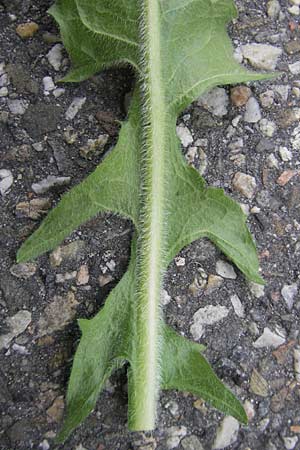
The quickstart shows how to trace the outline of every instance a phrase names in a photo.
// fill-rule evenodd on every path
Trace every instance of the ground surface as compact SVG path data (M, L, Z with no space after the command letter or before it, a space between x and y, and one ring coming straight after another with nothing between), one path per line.
M244 402L250 418L249 427L231 427L223 416L192 396L173 392L161 394L158 429L150 437L127 433L126 428L126 372L122 370L111 379L101 397L94 412L60 449L103 450L156 449L211 450L218 440L220 449L231 442L230 449L273 450L300 448L300 391L297 382L297 346L299 338L299 313L300 195L299 174L290 171L300 169L300 133L299 126L300 69L290 65L300 60L300 35L298 11L287 1L273 2L267 15L267 1L236 1L241 17L230 29L235 47L248 43L262 43L282 49L276 68L283 72L279 79L250 85L251 96L257 100L248 113L261 114L255 121L246 121L245 106L238 107L228 99L230 88L214 93L224 115L216 115L196 103L189 108L180 120L185 134L192 133L194 143L183 149L191 163L202 171L209 184L222 187L249 211L249 225L257 242L263 275L267 284L263 290L250 286L236 269L237 278L216 277L216 262L226 260L208 241L199 241L185 249L167 271L165 289L165 313L167 321L190 338L193 316L198 309L213 304L215 316L225 311L225 316L213 324L205 327L201 340L207 346L206 355L219 375ZM1 0L0 5L0 168L12 173L13 183L0 198L0 316L1 349L0 358L0 450L52 449L55 436L62 422L63 402L72 359L79 337L76 318L93 316L126 269L132 228L130 223L110 215L91 221L65 241L61 257L45 255L28 267L15 267L15 254L21 243L37 226L46 210L57 202L63 192L83 179L97 164L114 143L118 129L114 121L125 117L127 93L131 91L133 75L127 70L109 71L79 85L67 85L57 99L52 92L44 93L43 78L49 75L55 82L66 71L69 63L64 52L57 72L45 56L57 42L58 31L46 12L52 0ZM49 176L71 177L69 184L40 194L33 193L32 185ZM257 188L248 198L232 186L232 179L238 171L255 178ZM16 32L17 26L30 20L39 24L39 30L31 39L21 39ZM72 121L65 118L66 111L75 97L87 99ZM104 150L93 143L88 146L88 139L97 139L101 134L109 137ZM261 349L256 343L267 327L272 337ZM89 276L81 269L82 280L78 282L78 272L83 265L88 267ZM32 200L45 199L38 207ZM210 110L219 113L215 105ZM284 172L283 181L277 179Z

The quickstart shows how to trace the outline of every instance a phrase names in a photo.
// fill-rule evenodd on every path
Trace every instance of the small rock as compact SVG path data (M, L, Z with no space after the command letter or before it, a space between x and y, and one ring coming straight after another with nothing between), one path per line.
M33 22L29 22L27 23L19 24L16 29L17 34L22 38L24 39L32 37L39 29L39 25L37 23Z
M248 421L251 422L255 416L255 411L254 406L252 402L248 400L247 399L244 403L244 408L247 415Z
M280 4L278 0L270 0L267 4L267 13L270 18L275 19L276 19L281 11L281 9Z
M284 285L281 291L281 294L284 299L289 310L291 311L293 307L295 298L298 292L298 288L297 283L293 283L292 285Z
M47 76L43 78L43 84L45 93L47 93L54 90L56 87L52 78L53 77Z
M55 296L52 301L44 310L43 316L39 319L38 324L38 337L50 334L56 331L63 329L66 325L72 321L76 314L76 308L78 303L72 291L70 291L67 295L63 296Z
M258 102L254 97L250 97L246 104L246 108L244 116L244 121L250 123L257 123L260 119L261 121L261 114L260 107Z
M267 158L267 164L268 168L274 169L273 168L279 169L279 163L277 159L273 153L271 153Z
M283 437L283 441L286 449L289 450L293 450L295 448L298 441L298 437L296 436L292 437Z
M76 284L79 286L88 284L89 280L89 270L87 265L82 265L79 270L76 277Z
M259 95L261 105L265 108L269 108L273 105L274 101L274 91L270 90L268 90Z
M260 129L263 134L267 137L271 137L275 134L276 130L276 124L272 121L267 120L269 119L261 119L259 123Z
M279 48L271 45L254 43L252 44L247 44L242 46L241 48L243 56L254 68L270 71L275 69L279 58L282 54L282 50Z
M245 106L251 96L252 93L250 88L246 86L242 85L235 87L231 89L230 94L230 98L233 105L237 107L240 107Z
M267 326L264 330L263 334L252 344L256 348L262 348L269 347L276 348L285 343L285 338L277 334L272 332Z
M29 201L25 202L18 203L16 206L16 212L17 216L30 218L34 220L38 220L39 219L48 212L48 211L51 207L51 200L48 198L36 198Z
M269 393L269 388L268 383L259 372L255 369L254 369L251 376L250 383L250 390L255 394L262 397L267 397Z
M67 272L63 274L56 274L56 282L57 284L64 283L68 281L72 280L76 278L77 272L75 271L71 271L73 272Z
M54 45L48 53L47 56L47 58L51 66L57 71L59 71L60 67L61 67L63 55L62 54L63 47L61 43L60 45L59 43L55 45Z
M208 277L207 286L206 284L206 289L205 293L208 295L220 288L224 281L222 277L218 276L219 275L210 274Z
M180 125L176 127L176 131L177 135L180 140L183 147L187 147L191 144L193 143L193 139L192 135L190 131L185 125L181 124Z
M292 7L288 8L288 12L293 15L298 16L299 16L300 12L300 9L298 5L293 5Z
M278 185L283 186L284 186L293 178L300 173L299 172L298 170L285 170L276 181Z
M65 93L65 89L63 88L57 88L53 90L53 94L55 98L59 98L60 97Z
M167 436L166 443L166 448L167 450L171 450L178 447L182 439L186 436L187 432L187 428L183 426L179 427L174 426L169 428L166 431Z
M61 177L53 176L49 175L48 177L42 180L38 183L36 183L32 184L32 190L37 194L42 194L50 190L51 189L61 186L65 186L69 184L72 178L68 177Z
M6 97L8 94L8 89L5 85L4 87L1 87L0 90L0 97Z
M45 439L40 443L42 444L39 444L39 450L49 450L50 448L49 442Z
M279 146L279 153L282 160L282 161L287 162L292 160L292 156L293 156L291 151L289 151L287 147L285 147L281 146L280 148Z
M82 108L86 101L86 97L76 97L74 99L69 107L66 112L65 116L67 120L73 120L78 113L81 108Z
M294 63L288 65L289 69L290 72L294 75L299 75L300 73L300 61L298 61Z
M229 103L228 95L225 89L217 87L210 91L202 95L198 100L198 104L216 116L222 117L227 114L228 103Z
M299 346L294 349L294 367L295 377L297 382L300 383L300 348Z
M195 340L199 340L202 336L205 330L204 329L206 325L212 325L222 320L228 316L229 311L226 307L218 305L216 306L212 305L208 305L207 307L201 308L194 314L193 319L193 323L191 327L190 326L190 331L192 335Z
M223 420L221 424L218 428L216 436L212 448L217 450L219 449L223 449L232 444L237 440L239 428L239 424L237 420L230 416L226 416Z
M103 287L108 284L112 282L113 281L113 277L109 274L107 275L100 275L98 279L99 281L99 286L102 287Z
M239 318L244 318L245 316L244 306L242 304L238 296L236 295L234 295L230 297L231 302L233 307L236 314Z
M27 348L21 345L19 345L15 343L15 344L12 345L12 350L13 350L17 353L23 356L29 354L29 351L26 349Z
M181 257L176 257L175 259L175 263L177 267L184 267L185 265L185 258Z
M288 54L292 55L297 53L300 52L300 41L296 39L297 40L292 40L286 43L285 45L285 49Z
M79 152L81 157L85 158L86 159L91 159L95 154L99 155L104 149L104 148L108 141L109 137L106 133L105 135L101 135L96 139L88 139L88 141L86 145L80 148Z
M63 261L72 260L78 261L84 254L85 242L81 240L77 240L65 245L59 247L53 251L50 255L50 262L53 267L58 267Z
M258 299L264 296L265 292L264 291L264 286L254 282L250 282L248 283L250 291L257 299Z
M50 421L50 422L54 422L58 423L62 420L64 412L64 400L63 396L58 396L54 401L50 408L47 409L47 414Z
M216 264L216 270L217 274L224 278L231 279L235 279L238 277L237 276L232 265L222 260L218 260Z
M287 102L290 90L290 86L288 85L273 85L272 87L277 94L279 94L279 95L283 101Z
M74 128L70 126L68 126L65 130L63 136L64 134L64 140L67 144L71 145L75 143L77 139L78 135L78 132L74 130Z
M25 279L27 279L33 276L36 272L37 268L36 264L32 263L21 263L19 264L13 265L10 269L10 273L14 276L18 278Z
M3 197L8 191L12 185L14 180L13 177L12 173L10 170L4 169L0 169L0 192Z
M7 348L12 340L16 337L23 333L31 322L32 318L30 312L26 310L21 310L13 316L8 318L6 322L9 328L8 334L0 335L0 349Z
M161 299L161 305L164 306L168 305L171 301L171 297L165 289L162 290Z
M237 172L234 177L232 181L232 184L233 188L244 196L249 199L252 199L255 194L255 193L257 186L255 178L251 176L241 172Z
M23 115L28 107L28 102L22 99L9 99L8 102L8 107L10 111L13 115Z
M204 449L201 443L197 437L198 436L192 435L189 436L184 438L181 442L181 446L182 446L184 450L204 450Z

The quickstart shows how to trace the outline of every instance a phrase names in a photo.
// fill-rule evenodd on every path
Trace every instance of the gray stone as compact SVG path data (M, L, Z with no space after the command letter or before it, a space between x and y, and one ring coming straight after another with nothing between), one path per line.
M47 76L43 78L43 85L45 93L49 93L49 92L54 90L56 87L53 81L52 77L48 76Z
M252 66L258 69L267 70L273 70L276 68L277 62L279 58L282 54L282 50L279 48L271 45L263 44L259 44L253 43L251 44L246 44L241 47L242 53L244 58L247 59Z
M218 428L216 437L214 441L212 449L218 450L219 449L223 449L233 444L237 440L239 428L239 424L237 420L231 416L226 416L223 420L219 428Z
M281 294L284 299L289 310L292 310L294 303L295 298L298 292L298 287L297 283L294 283L290 285L284 285L282 289L281 290Z
M234 177L232 181L232 184L233 188L244 196L249 199L252 199L255 193L257 187L255 178L247 174L241 172L237 172Z
M60 120L61 110L59 106L47 104L40 102L29 106L26 112L22 117L21 122L21 127L25 129L32 138L36 140L40 139L42 136L50 132L55 131Z
M227 93L225 89L217 87L201 96L198 101L198 104L203 107L216 116L220 116L221 117L226 115L228 111L229 98Z
M265 328L264 329L263 333L252 345L256 348L276 348L285 343L285 338L273 332L267 327Z
M197 437L198 436L192 435L189 436L184 438L181 442L181 446L182 446L184 450L204 450L204 449L201 443Z
M227 317L229 313L229 309L224 306L217 305L217 306L212 305L208 305L207 307L201 308L194 314L193 319L193 323L191 327L190 326L190 331L192 335L195 340L199 340L202 336L205 330L205 325L212 325L222 320Z
M67 120L73 120L78 113L81 108L82 108L86 101L86 97L76 97L74 99L69 107L66 112L65 116Z
M242 305L241 301L237 295L234 295L230 297L230 299L236 315L240 318L244 318L245 316L244 306Z
M300 73L300 61L298 61L294 63L288 65L289 69L290 72L294 75L299 75Z
M6 169L1 169L0 172L0 193L3 197L6 194L12 185L14 180L13 177L13 175L11 171Z
M222 260L218 260L216 264L216 270L217 274L224 278L231 279L235 279L238 277L237 276L232 265Z
M246 108L244 116L244 121L250 123L257 123L260 119L261 121L261 114L260 107L258 102L254 97L250 97L250 98L246 104Z
M264 285L261 285L257 283L253 282L249 282L248 284L249 286L250 292L258 299L264 296Z
M277 128L275 122L269 120L265 118L264 118L260 120L259 125L260 129L264 136L269 137L273 137L273 136L275 133Z
M38 322L38 335L39 337L50 334L54 332L62 329L69 323L73 320L76 314L76 308L78 303L73 293L70 291L67 295L63 296L55 296L51 303L44 309L43 315Z
M267 13L270 18L275 19L277 18L281 10L280 4L278 0L270 0L267 4Z
M191 144L193 143L193 139L192 135L190 131L185 125L181 124L180 125L176 127L176 131L177 135L180 140L183 147L187 147Z
M6 322L9 328L9 332L6 334L0 336L0 349L7 348L12 340L16 337L23 333L27 328L31 321L31 313L26 310L22 310L13 316L8 318Z
M171 450L178 447L180 443L181 440L185 437L187 433L187 429L183 426L179 427L174 426L169 428L166 431L167 436L166 443L166 448L167 450Z
M38 183L36 183L32 184L32 190L37 194L42 194L50 190L51 189L61 186L65 186L69 184L71 179L70 177L64 177L48 176L48 177L42 180Z
M63 56L62 53L63 45L58 43L59 44L54 45L47 55L47 58L51 66L58 72L61 66Z
M7 87L3 87L1 88L0 89L0 97L6 97L8 94L8 89Z
M10 273L14 276L18 278L25 279L27 279L33 276L36 272L37 268L36 264L32 263L19 263L21 264L16 264L11 267L10 269Z
M298 437L296 436L292 436L294 437L283 437L283 441L284 443L285 449L290 450L296 449L295 448L298 441Z
M289 151L287 147L285 147L281 146L280 148L279 146L279 153L282 160L282 161L286 162L291 161L293 156L291 151Z
M22 99L9 99L7 103L10 111L13 115L23 115L28 107L28 102Z

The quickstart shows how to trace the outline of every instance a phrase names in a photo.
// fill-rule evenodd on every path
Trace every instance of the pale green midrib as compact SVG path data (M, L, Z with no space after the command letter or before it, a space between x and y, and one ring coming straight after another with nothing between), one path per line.
M165 182L165 117L166 107L164 101L164 89L161 75L162 73L160 31L160 12L158 0L144 0L142 6L144 26L143 33L144 47L143 64L145 72L144 87L144 120L145 128L143 156L141 161L143 178L143 205L141 213L142 230L138 245L138 256L137 305L136 344L133 369L134 373L132 411L129 411L129 425L132 430L149 430L154 429L159 388L160 359L159 354L160 328L160 297L162 281L164 212Z

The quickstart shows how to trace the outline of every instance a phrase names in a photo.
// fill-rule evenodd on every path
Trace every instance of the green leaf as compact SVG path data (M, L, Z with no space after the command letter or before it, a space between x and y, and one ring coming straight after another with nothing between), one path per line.
M181 153L175 130L178 114L201 94L216 85L263 79L268 75L249 72L233 59L233 49L226 32L226 24L237 14L232 0L58 0L50 11L59 24L65 45L73 61L73 68L65 80L79 81L108 66L129 63L136 69L139 80L127 121L123 124L117 146L87 179L63 197L60 204L52 211L39 228L23 245L18 254L18 261L25 261L55 247L74 229L98 213L112 211L132 219L136 229L136 250L134 242L129 269L118 285L111 293L103 309L91 321L81 321L82 338L75 357L67 397L68 413L61 439L65 439L93 408L105 381L112 371L125 361L129 362L129 427L134 430L154 428L157 401L160 387L187 390L203 398L222 411L246 423L246 417L241 405L213 373L209 365L200 353L201 347L178 336L164 325L160 305L160 299L164 272L175 255L185 246L197 239L206 236L229 257L250 280L260 282L258 261L253 241L245 224L246 219L241 209L219 189L207 188L204 181L196 171L188 166Z

